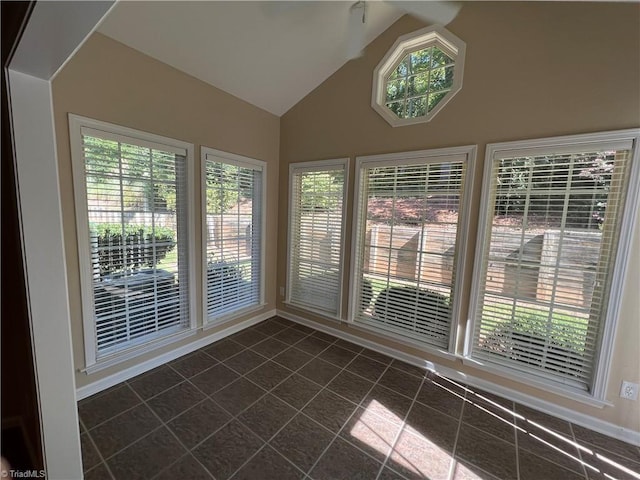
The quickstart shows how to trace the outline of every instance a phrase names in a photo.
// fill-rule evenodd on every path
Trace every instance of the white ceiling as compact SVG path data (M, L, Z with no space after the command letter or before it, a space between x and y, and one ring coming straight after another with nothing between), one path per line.
M115 6L98 31L137 50L174 67L278 116L282 115L343 65L347 60L347 31L350 8L354 1L219 2L215 1L186 2L182 1L122 1ZM365 31L365 46L401 17L404 12L388 2L373 1L367 3Z

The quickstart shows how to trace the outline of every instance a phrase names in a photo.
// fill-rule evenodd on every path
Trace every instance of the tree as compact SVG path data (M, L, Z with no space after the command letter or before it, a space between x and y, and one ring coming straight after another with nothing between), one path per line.
M140 146L84 135L83 140L85 168L88 190L104 199L120 194L119 190L121 187L124 200L124 207L157 211L176 211L176 179L178 162L175 154Z
M219 214L227 211L241 200L241 196L252 197L253 182L252 179L253 172L247 169L232 165L220 162L207 163L206 170L206 210L207 214ZM250 171L252 175L247 175Z
M332 171L328 172L308 172L302 174L299 187L301 190L301 205L303 210L312 211L326 211L333 210L338 207L342 208L342 196L344 180L344 173L341 171Z
M610 152L596 152L574 155L557 155L500 159L495 206L495 214L504 216L524 214L527 209L530 218L538 209L545 212L546 220L552 223L557 223L561 221L564 204L565 189L570 189L570 200L567 212L567 222L572 226L583 228L598 228L603 222L614 164L614 154Z

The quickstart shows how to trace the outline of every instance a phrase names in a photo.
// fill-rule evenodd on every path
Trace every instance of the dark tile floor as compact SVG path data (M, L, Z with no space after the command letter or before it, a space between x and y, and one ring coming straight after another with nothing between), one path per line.
M318 331L276 317L79 402L85 479L234 479L309 479L382 480L405 479L457 480L592 480L640 478L640 449L482 391L452 382L423 370Z

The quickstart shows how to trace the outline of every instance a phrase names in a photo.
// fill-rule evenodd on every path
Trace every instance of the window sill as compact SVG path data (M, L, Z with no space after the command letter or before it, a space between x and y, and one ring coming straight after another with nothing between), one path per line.
M415 341L401 335L395 333L362 323L353 321L355 322L346 322L348 327L372 333L382 338L396 342L405 346L418 349L430 355L449 360L454 361L457 357L453 354L445 350L423 343Z
M103 370L108 368L125 362L161 347L168 345L197 334L198 329L181 330L175 333L156 339L150 341L104 357L99 359L94 363L79 371L89 375Z
M587 392L568 385L564 387L557 383L551 380L546 380L538 376L524 372L511 369L509 367L492 364L465 356L459 356L464 365L514 381L526 384L544 391L553 394L597 408L602 408L606 406L613 406L613 404L605 399L597 398L591 395Z

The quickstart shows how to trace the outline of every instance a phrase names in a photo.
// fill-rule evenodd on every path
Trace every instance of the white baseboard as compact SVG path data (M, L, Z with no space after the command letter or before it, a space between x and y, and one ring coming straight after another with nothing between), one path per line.
M640 432L619 426L524 393L450 368L439 365L421 358L336 329L288 312L278 310L277 315L284 318L316 329L389 356L413 365L439 373L443 376L477 388L491 392L521 404L547 413L570 422L640 447Z
M200 338L189 343L123 370L84 386L76 389L76 400L81 400L159 366L227 337L237 332L276 315L276 310L273 309L241 322L202 338Z

